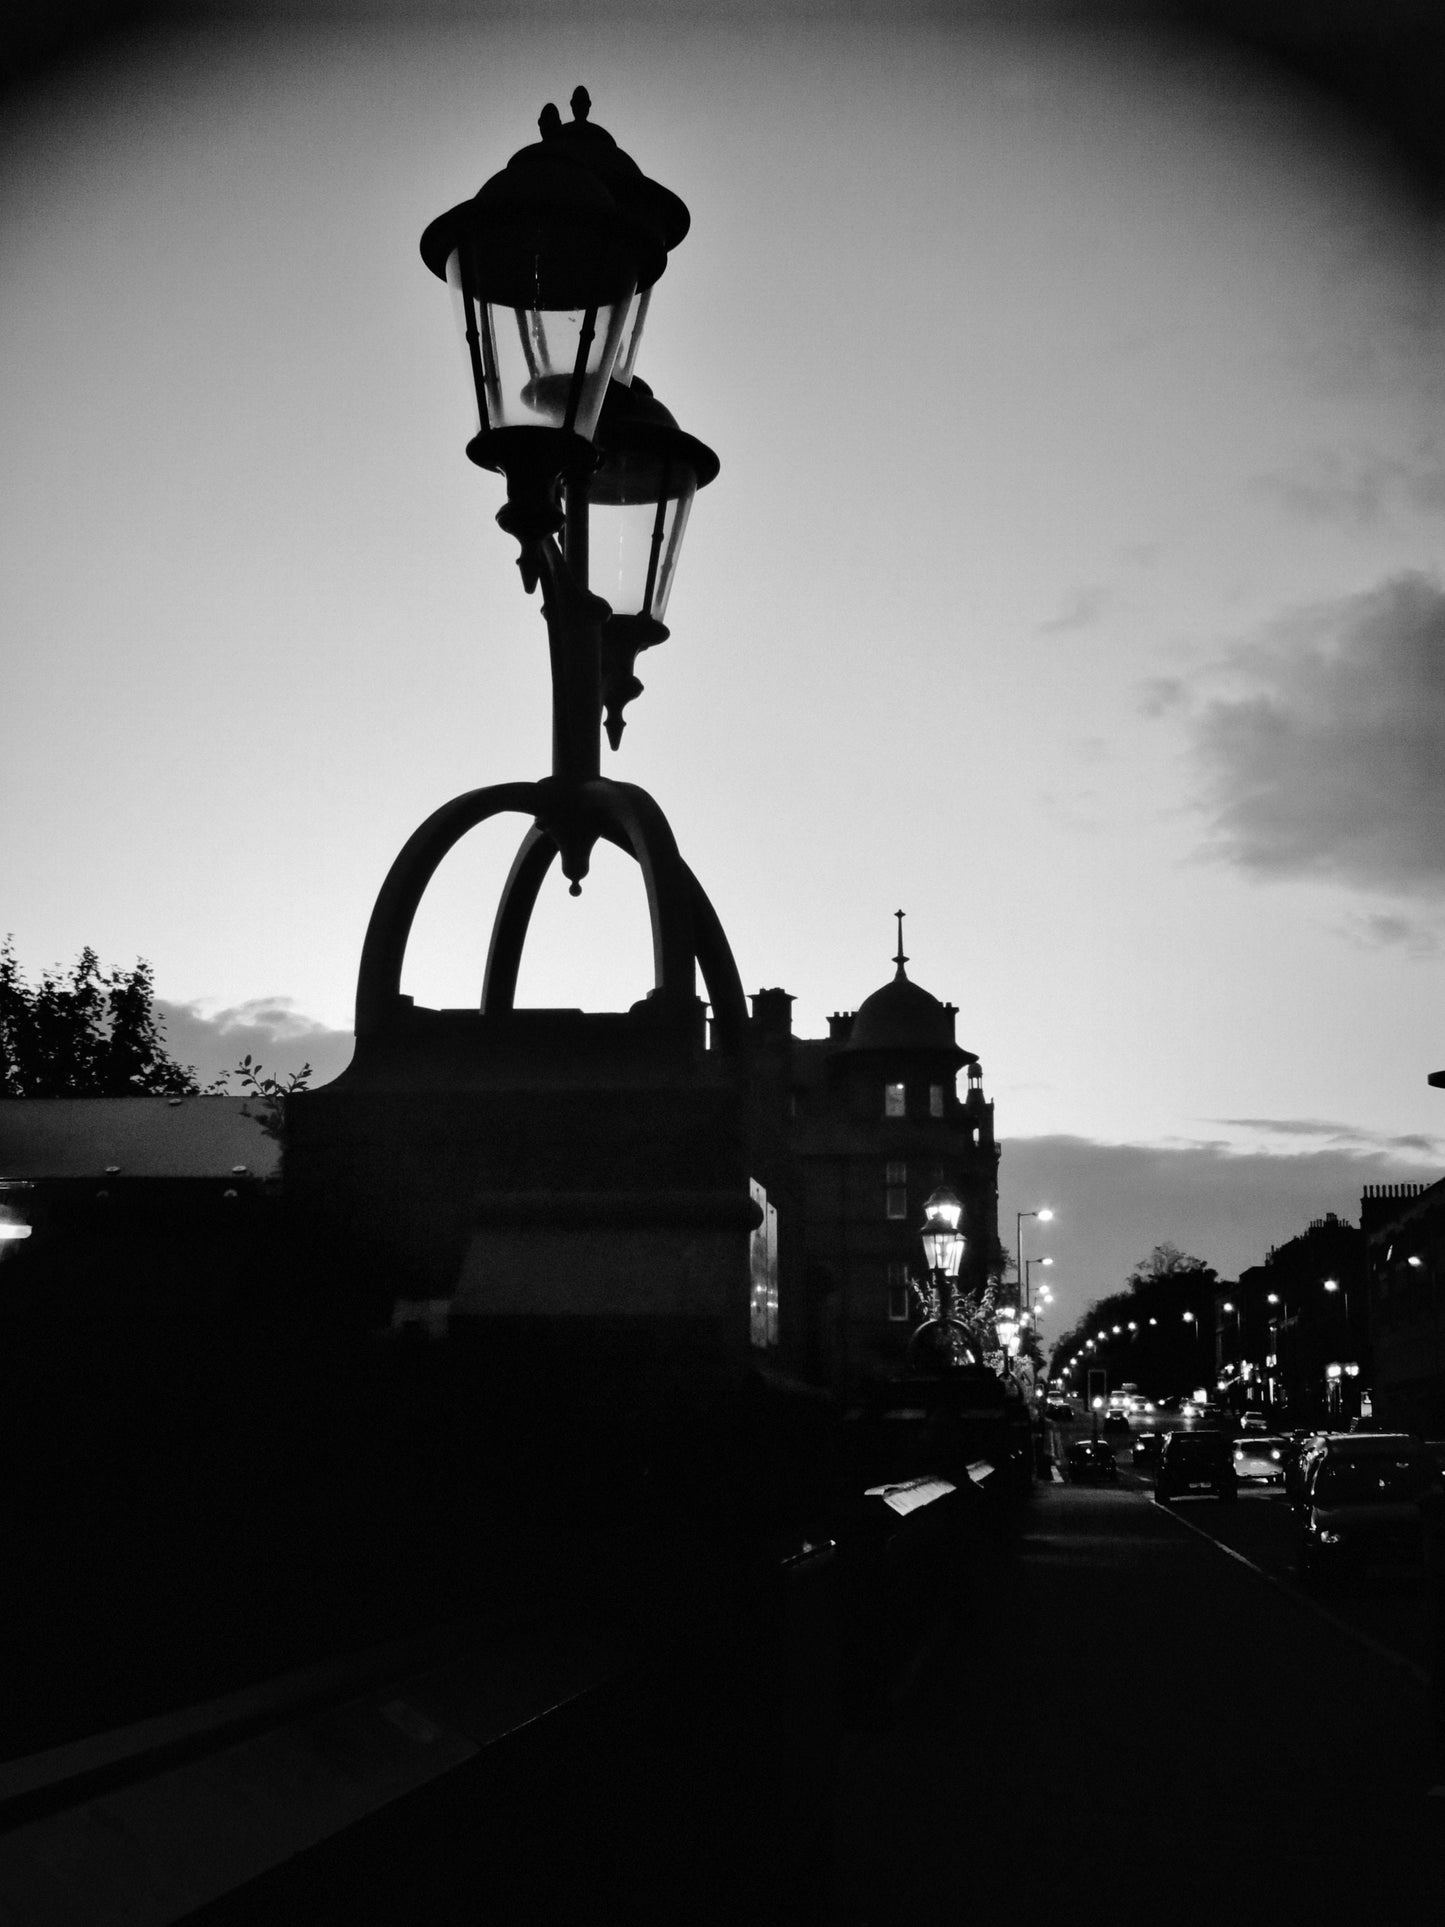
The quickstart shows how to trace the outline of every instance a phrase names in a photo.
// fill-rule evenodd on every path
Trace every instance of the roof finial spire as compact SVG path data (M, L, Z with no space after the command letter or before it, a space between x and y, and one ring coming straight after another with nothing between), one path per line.
M905 976L903 967L908 960L903 951L903 921L905 913L900 909L894 913L898 923L898 950L894 960L898 966L897 973L898 978Z

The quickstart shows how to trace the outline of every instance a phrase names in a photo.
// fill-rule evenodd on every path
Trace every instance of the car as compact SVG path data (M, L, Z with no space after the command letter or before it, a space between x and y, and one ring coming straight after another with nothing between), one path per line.
M1292 1448L1284 1437L1257 1433L1251 1430L1235 1440L1232 1448L1236 1477L1241 1483L1284 1486L1286 1465Z
M1156 1409L1154 1403L1141 1394L1136 1393L1131 1395L1128 1409L1132 1416L1153 1416Z
M1132 1429L1128 1416L1121 1410L1109 1410L1104 1416L1102 1423L1104 1431L1129 1433Z
M1116 1482L1118 1478L1118 1467L1112 1447L1102 1439L1085 1438L1076 1440L1069 1446L1065 1460L1065 1470L1069 1482Z
M1073 1423L1078 1421L1081 1415L1075 1405L1058 1399L1047 1401L1045 1409L1047 1418L1055 1423Z
M1192 1431L1171 1433L1162 1447L1155 1477L1155 1501L1164 1506L1176 1498L1208 1491L1223 1502L1237 1499L1238 1485L1229 1440L1218 1430L1197 1429Z
M1422 1501L1438 1498L1445 1486L1439 1466L1423 1441L1410 1434L1357 1434L1333 1436L1312 1460L1296 1512L1296 1565L1306 1583L1320 1583L1350 1569L1358 1571L1380 1564L1419 1571L1423 1563Z
M1152 1468L1157 1462L1163 1443L1163 1435L1153 1431L1144 1431L1135 1435L1131 1454L1134 1465Z
M1240 1427L1243 1432L1268 1433L1269 1427L1265 1413L1256 1409L1244 1411L1240 1418Z

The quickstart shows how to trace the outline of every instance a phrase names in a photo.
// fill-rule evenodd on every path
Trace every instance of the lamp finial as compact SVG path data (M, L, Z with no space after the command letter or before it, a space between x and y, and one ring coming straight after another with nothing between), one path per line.
M908 960L902 950L903 936L903 921L905 913L900 909L894 913L898 923L898 950L894 960L898 967L897 975L901 977L904 973L903 967Z

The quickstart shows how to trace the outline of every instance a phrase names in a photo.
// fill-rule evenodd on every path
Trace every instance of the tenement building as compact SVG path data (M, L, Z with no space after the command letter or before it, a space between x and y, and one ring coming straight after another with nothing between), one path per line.
M926 1198L943 1183L963 1200L966 1246L958 1281L960 1292L981 1291L1000 1268L997 1214L998 1146L978 1058L955 1041L956 1009L908 978L900 942L894 976L853 1011L832 1015L827 1038L805 1040L791 1032L791 995L780 989L759 991L753 999L757 1162L779 1214L780 1354L800 1374L844 1392L903 1370L920 1311L910 1283L925 1276L919 1238Z

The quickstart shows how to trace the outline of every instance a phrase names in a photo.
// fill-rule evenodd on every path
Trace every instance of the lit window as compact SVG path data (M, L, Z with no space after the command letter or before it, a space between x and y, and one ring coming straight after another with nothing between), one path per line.
M906 1114L906 1088L902 1082L885 1084L885 1096L884 1115L888 1118L903 1118Z
M942 1117L944 1113L944 1090L941 1084L931 1084L929 1088L929 1112L932 1117Z

